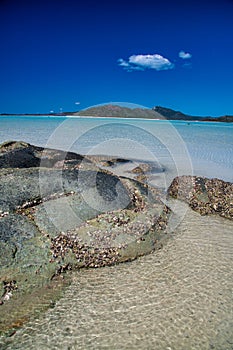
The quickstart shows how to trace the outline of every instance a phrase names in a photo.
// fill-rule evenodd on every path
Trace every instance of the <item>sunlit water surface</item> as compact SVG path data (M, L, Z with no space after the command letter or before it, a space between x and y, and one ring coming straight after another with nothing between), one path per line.
M0 117L0 142L8 140L22 140L33 144L74 151L83 154L105 154L131 158L156 161L166 168L165 174L157 179L159 186L167 187L175 175L192 174L210 177L218 177L227 181L233 181L233 124L229 123L168 121L134 119L104 118L86 118L30 117Z
M3 349L163 349L171 350L202 349L233 350L233 224L230 220L214 217L202 217L188 208L185 204L178 203L170 223L171 237L162 249L129 263L97 269L81 270L73 274L73 282L64 292L63 296L53 308L27 324L10 338L0 340ZM130 157L137 159L154 159L166 168L165 174L156 177L157 184L166 187L174 175L194 174L221 178L228 181L233 181L233 126L229 124L205 123L194 123L138 120L80 119L67 120L56 118L21 118L1 118L0 141L11 139L22 140L35 144L74 150L80 153L109 154Z

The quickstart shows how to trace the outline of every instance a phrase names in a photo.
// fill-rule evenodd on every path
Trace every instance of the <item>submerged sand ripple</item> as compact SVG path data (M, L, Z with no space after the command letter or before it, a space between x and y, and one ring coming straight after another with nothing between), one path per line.
M153 349L160 350L201 349L233 349L233 222L222 218L201 216L180 203L181 209L187 210L185 218L176 230L176 234L167 243L162 249L132 262L115 266L98 269L82 270L74 274L73 283L65 292L63 297L56 306L38 319L26 325L7 341L10 349Z

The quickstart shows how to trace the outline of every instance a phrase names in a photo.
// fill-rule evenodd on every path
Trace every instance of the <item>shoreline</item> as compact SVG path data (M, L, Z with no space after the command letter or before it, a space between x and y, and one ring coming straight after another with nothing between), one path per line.
M191 123L208 123L224 123L229 125L229 124L233 123L233 120L231 121L217 120L222 117L218 117L217 116L215 121L213 116L213 120L205 119L204 118L206 117L200 117L200 119L194 120L196 119L191 120L187 119L175 119L157 118L151 118L129 117L120 117L113 116L115 117L107 116L92 116L80 115L58 114L6 114L0 114L0 118L3 117L7 118L8 117L25 117L46 118L50 118L81 119L109 119L120 120L124 119L129 120L137 120L141 121L145 120L147 121L151 121L155 120L155 121L176 122L183 122L188 124Z

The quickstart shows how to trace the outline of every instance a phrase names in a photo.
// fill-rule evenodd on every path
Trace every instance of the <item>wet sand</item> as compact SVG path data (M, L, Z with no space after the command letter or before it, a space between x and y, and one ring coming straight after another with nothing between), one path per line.
M30 322L10 338L0 341L3 349L128 349L185 350L189 349L202 350L206 349L227 350L233 349L233 222L225 219L212 216L203 217L189 209L185 204L175 201L178 205L176 209L177 213L170 222L171 229L176 227L175 232L163 248L129 263L97 269L81 270L73 274L73 282L64 292L63 298L58 301L55 307L37 319Z

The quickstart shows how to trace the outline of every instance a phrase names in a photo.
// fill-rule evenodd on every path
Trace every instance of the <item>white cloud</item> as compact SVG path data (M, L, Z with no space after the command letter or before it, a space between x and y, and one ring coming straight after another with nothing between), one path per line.
M131 55L128 59L127 61L123 59L122 58L118 60L118 64L128 71L138 70L153 69L158 71L163 70L173 69L174 68L174 64L172 63L166 58L158 54L148 54L146 55Z
M189 59L193 56L189 53L187 53L182 50L179 52L179 57L183 59Z
M129 67L130 66L129 63L122 59L118 59L118 64L123 67Z

